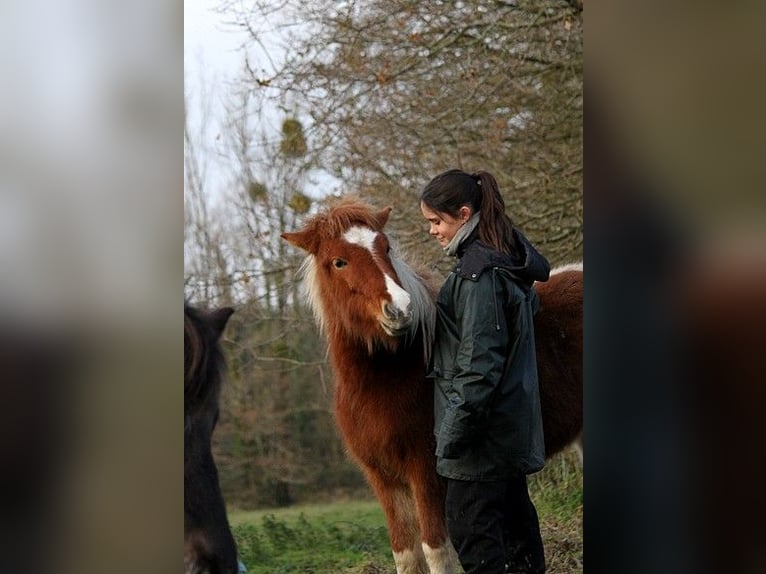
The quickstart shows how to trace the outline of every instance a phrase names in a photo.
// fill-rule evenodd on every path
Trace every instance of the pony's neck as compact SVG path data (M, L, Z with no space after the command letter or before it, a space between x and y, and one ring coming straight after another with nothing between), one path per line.
M330 358L337 373L341 373L349 379L360 378L367 379L374 374L411 369L419 369L425 372L425 366L422 353L422 342L419 335L414 344L406 345L402 339L395 339L388 344L383 344L379 341L367 341L349 336L337 331L328 335Z

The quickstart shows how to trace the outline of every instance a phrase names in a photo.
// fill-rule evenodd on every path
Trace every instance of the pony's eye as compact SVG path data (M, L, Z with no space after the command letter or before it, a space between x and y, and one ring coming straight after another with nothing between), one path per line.
M337 269L341 269L347 265L347 261L341 258L334 258L332 262L333 266Z

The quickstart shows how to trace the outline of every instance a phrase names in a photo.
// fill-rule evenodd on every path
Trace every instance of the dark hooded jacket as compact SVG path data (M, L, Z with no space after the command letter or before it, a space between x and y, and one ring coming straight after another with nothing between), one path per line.
M441 289L437 302L438 314L431 375L435 380L435 431L437 442L437 472L444 477L462 480L493 481L538 471L544 466L545 458L534 336L533 317L538 305L537 295L532 287L533 281L547 281L549 274L549 264L520 232L514 231L519 253L517 258L500 253L478 240L474 231L458 248L458 262Z

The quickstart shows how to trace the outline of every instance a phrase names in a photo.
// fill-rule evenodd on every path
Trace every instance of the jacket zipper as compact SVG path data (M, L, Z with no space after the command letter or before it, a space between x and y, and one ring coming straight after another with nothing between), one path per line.
M495 314L496 324L496 331L500 331L501 329L499 322L499 315L497 303L496 286L496 277L497 267L493 267L493 271L492 275L493 279L493 297Z

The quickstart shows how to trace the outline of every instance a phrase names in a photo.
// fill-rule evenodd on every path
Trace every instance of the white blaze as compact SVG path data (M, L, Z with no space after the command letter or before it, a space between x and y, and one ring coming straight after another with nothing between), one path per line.
M365 227L356 226L347 230L343 237L347 242L361 246L373 253L374 242L377 232Z
M385 275L385 279L388 292L391 296L393 305L406 315L409 314L410 296L405 290L395 283L396 282L387 275Z
M374 241L378 233L366 227L355 226L346 231L343 238L349 243L361 246L366 249L374 256ZM409 312L410 300L410 295L401 287L387 274L384 273L385 283L393 304L397 309L406 314Z

